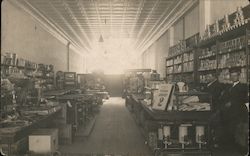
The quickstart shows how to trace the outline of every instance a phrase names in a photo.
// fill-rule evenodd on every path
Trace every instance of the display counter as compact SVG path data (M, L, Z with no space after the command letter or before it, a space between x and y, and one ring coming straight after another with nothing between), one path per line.
M188 105L182 101L182 100L189 96L193 98L193 96L203 96L207 95L206 93L196 92L191 92L187 93L175 93L175 98L174 103L180 105L171 111L167 110L156 110L144 100L145 96L141 94L132 94L126 97L126 103L141 131L145 138L146 142L151 149L155 152L159 154L169 155L173 154L184 155L197 155L201 154L205 156L207 155L211 155L211 151L210 147L211 141L210 126L209 124L212 111L207 105L204 108L202 107L188 111L190 109L182 109L182 104ZM193 106L196 108L198 104L204 105L205 102L196 102Z
M54 123L52 121L59 115L61 111L61 107L56 106L58 107L52 107L47 109L47 110L48 114L38 115L37 112L25 112L19 119L11 121L4 121L0 123L0 145L7 154L19 153L19 149L21 151L26 149L28 145L27 144L27 139L30 134L36 129L39 128L44 128ZM37 111L41 111L38 108Z
M24 116L22 116L23 120L19 120L8 122L4 122L0 123L1 126L0 131L0 143L2 144L9 143L13 143L18 140L25 136L27 136L32 130L33 129L37 127L41 127L47 124L60 112L61 108L59 107L55 108L54 106L53 108L49 108L54 110L50 113L46 115L39 115L31 113ZM28 121L24 119L28 119L33 121Z

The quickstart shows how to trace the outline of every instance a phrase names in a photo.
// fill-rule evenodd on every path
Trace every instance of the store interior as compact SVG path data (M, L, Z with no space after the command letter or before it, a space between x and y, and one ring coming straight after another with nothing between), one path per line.
M250 0L4 0L1 4L1 92L0 115L0 155L13 156L247 156L249 149L249 104L250 4Z

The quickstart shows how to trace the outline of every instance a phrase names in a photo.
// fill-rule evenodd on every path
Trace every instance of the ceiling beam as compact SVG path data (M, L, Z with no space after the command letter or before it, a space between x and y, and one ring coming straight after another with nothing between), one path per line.
M135 43L136 46L138 43L139 43L141 35L142 35L142 32L146 31L144 30L145 26L147 23L149 19L152 15L154 11L159 4L160 0L157 0L154 4L154 5L151 10L148 14L146 19L143 24L138 34L137 33L138 39Z
M126 14L129 3L128 0L124 0L123 6L124 10L123 8L122 20L121 24L120 28L121 26L119 34L121 34L124 28L125 14ZM127 3L126 4L126 2L127 2Z
M111 19L110 26L110 30L109 31L112 36L113 32L113 30L112 32L113 28L113 11L112 0L109 0L110 14L110 21Z
M86 51L90 51L90 49L86 45L75 31L70 25L67 20L63 17L57 9L52 3L50 0L49 3L51 6L51 7L60 18L64 21L66 25L78 40L82 45L81 46L82 48L88 50Z
M160 38L160 36L164 34L174 23L178 20L191 8L197 4L198 4L199 0L194 0L190 1L185 1L186 5L185 3L180 10L172 16L172 18L165 24L164 25L162 29L158 29L154 31L156 31L156 33L152 34L148 39L145 43L144 41L144 45L142 45L139 53L141 54L142 53L152 45L156 40Z
M102 23L101 20L100 16L99 9L98 5L95 0L91 0L92 4L93 4L98 18L99 22L98 26L99 25L100 36L102 34L103 34L101 23ZM102 35L102 37L103 37L103 36Z
M145 35L143 40L141 40L141 42L137 45L137 49L143 42L143 41L147 39L149 35L150 35L157 29L161 27L163 23L167 20L171 12L173 12L181 2L181 0L177 0L179 1L175 1L175 4L172 0L172 4L167 8L165 10L162 14L160 18L156 21L158 22L154 22L156 23L146 35ZM170 8L171 10L169 13Z
M135 30L136 24L137 26L137 21L142 11L143 6L144 8L145 0L141 0L137 11L136 16L133 23L134 23L133 27L131 28L130 32L132 35Z
M87 44L88 48L90 48L91 42L89 39L91 37L89 36L83 31L82 30L79 25L81 24L79 23L78 18L77 20L69 5L63 0L61 0L61 1L68 11L71 17L78 27L81 33L82 35L83 33L83 37L84 35L86 42L87 40ZM85 45L85 42L84 43Z

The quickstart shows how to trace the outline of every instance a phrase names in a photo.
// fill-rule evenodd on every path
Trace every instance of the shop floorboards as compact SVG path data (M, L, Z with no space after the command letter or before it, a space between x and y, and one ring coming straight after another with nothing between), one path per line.
M94 128L90 136L81 141L77 141L71 145L63 146L60 147L60 151L63 153L94 153L99 154L101 153L106 154L110 154L136 156L152 156L151 152L147 145L144 144L145 140L129 111L125 107L125 101L121 98L111 98L104 103L104 104L100 109L100 113L96 116L96 120Z
M63 146L60 147L60 151L66 156L71 156L98 155L105 155L107 154L111 155L142 156L153 156L148 146L144 144L145 140L139 128L136 123L131 114L125 106L125 101L121 98L111 98L102 105L100 109L100 113L96 115L95 125L91 134L83 139L77 141L71 145ZM213 152L213 156L242 156L234 150L230 149L220 149Z

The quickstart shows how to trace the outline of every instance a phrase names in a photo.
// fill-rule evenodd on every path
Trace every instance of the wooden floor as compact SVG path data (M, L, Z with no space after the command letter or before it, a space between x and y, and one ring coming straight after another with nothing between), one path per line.
M72 153L72 155L79 155L83 156L86 154L109 154L116 155L139 156L153 156L147 145L144 144L145 140L141 133L132 116L125 106L125 101L121 98L117 97L113 97L106 101L102 107L101 105L100 113L96 117L95 127L89 137L84 139L75 141L72 145L60 146L61 153ZM213 152L213 156L243 156L234 150L233 151L233 147L229 149L221 149Z
M101 106L100 112L97 116L95 126L90 136L86 138L81 141L77 140L74 144L60 147L60 152L73 153L83 153L106 154L126 155L133 156L150 156L152 155L147 145L145 145L145 140L131 115L125 106L124 99L114 97L105 102L103 106Z

